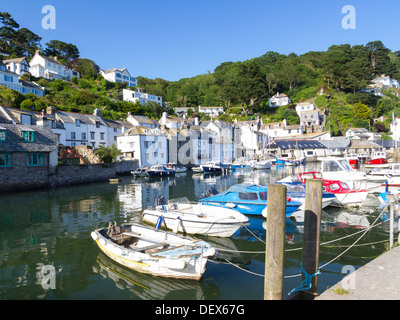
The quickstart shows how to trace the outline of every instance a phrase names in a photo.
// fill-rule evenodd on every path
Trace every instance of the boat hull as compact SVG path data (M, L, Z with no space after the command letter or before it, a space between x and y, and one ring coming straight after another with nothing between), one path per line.
M181 247L177 246L174 250L168 250L150 254L131 250L116 244L104 235L104 228L93 231L91 236L98 246L101 251L113 260L128 268L139 272L163 277L196 280L200 280L204 272L208 257L214 255L216 250L203 241L195 241L191 239L182 237L177 243L182 243ZM188 252L183 251L185 246L193 245L197 248ZM164 232L161 235L170 238L180 236ZM147 227L140 226L142 229Z
M187 234L198 234L217 237L230 237L249 220L246 218L235 218L233 210L227 209L232 213L229 217L229 213L221 213L220 217L213 217L212 219L208 219L205 217L189 214L174 212L165 212L163 213L157 210L146 209L143 214L143 221L151 224L155 226L161 217L163 220L163 224L166 228L175 232L181 232Z

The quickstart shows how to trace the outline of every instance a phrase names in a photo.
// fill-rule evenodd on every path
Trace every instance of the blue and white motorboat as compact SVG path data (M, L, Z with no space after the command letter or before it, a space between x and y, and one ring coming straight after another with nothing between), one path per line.
M305 157L299 158L283 158L285 157L278 158L277 156L276 161L276 165L296 166L305 165L306 163L306 159Z
M243 157L234 161L231 166L232 170L252 170L253 168L253 164L246 161L244 157Z
M160 164L152 166L150 169L146 170L150 177L161 177L174 176L175 174L175 170L170 169L166 168L166 166Z
M203 204L225 207L234 208L243 214L254 215L262 215L266 213L268 188L265 186L261 186L244 183L242 184L238 184L233 186L226 191L206 198L200 199L199 202ZM303 204L300 202L288 201L292 199L288 199L286 209L286 215L287 217L294 213Z

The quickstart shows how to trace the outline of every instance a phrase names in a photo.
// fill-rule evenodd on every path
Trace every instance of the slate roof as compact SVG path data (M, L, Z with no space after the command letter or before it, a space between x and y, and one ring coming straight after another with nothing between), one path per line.
M333 138L333 140L319 140L322 144L326 146L326 148L331 149L339 149L343 150L347 149L350 145L351 141L349 138L345 137L340 137L338 138Z
M57 136L47 127L10 124L1 124L7 131L7 137L6 141L0 141L0 152L6 152L10 153L21 152L51 152L57 150L58 148ZM35 132L35 142L25 142L21 137L21 131L27 131L27 130Z
M276 140L274 141L278 148L282 150L292 149L292 150L297 148L300 149L324 149L326 148L324 144L323 145L320 141L312 140Z

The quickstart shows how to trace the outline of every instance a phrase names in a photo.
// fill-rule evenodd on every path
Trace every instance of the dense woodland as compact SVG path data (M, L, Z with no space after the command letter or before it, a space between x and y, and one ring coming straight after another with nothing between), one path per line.
M321 109L325 111L327 118L326 130L331 130L333 135L341 135L350 127L364 127L380 132L388 132L393 111L396 116L400 116L400 100L395 94L395 90L384 91L384 97L377 97L359 91L370 84L372 79L383 74L400 80L400 51L393 52L380 41L373 41L368 43L352 46L348 44L332 45L327 51L311 52L300 55L293 53L285 55L270 51L261 56L244 61L230 62L223 62L211 72L175 81L138 77L138 86L149 93L161 96L168 106L170 115L174 113L174 107L194 107L194 114L199 106L223 106L227 112L219 118L226 121L251 119L258 115L266 122L280 121L285 119L291 124L299 123L299 119L292 106L268 108L268 99L277 92L288 94L294 104L311 99ZM40 111L51 105L60 110L90 113L96 108L102 109L104 117L112 119L124 119L128 112L159 119L164 109L156 104L141 105L120 100L120 93L125 84L107 82L98 72L99 68L93 60L80 57L79 49L75 46L55 39L42 46L40 37L29 30L21 27L7 12L0 12L0 52L9 54L9 59L27 55L28 62L37 49L47 56L57 56L62 63L81 73L81 79L74 78L71 82L30 78L46 88L46 95L40 98L32 94L23 95L0 85L0 103L4 106ZM196 114L202 119L208 119L204 114ZM382 116L385 121L373 121ZM322 87L324 94L318 95Z

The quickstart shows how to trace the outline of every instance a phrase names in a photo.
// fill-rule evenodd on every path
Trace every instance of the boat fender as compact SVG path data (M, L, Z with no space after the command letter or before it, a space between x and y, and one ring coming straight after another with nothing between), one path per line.
M181 218L178 216L176 219L176 223L173 229L174 234L175 233L178 233L179 227L181 222Z
M267 206L263 209L262 214L262 216L265 218L267 218Z
M293 200L289 197L287 197L287 202L291 202Z
M236 204L232 203L227 203L225 206L229 208L233 208L231 209L236 208Z
M158 230L158 228L159 230L163 221L163 215L160 215L156 223L155 228L156 229Z
M204 257L210 257L216 255L216 253L217 253L215 248L212 247L210 248L205 252L201 255Z

